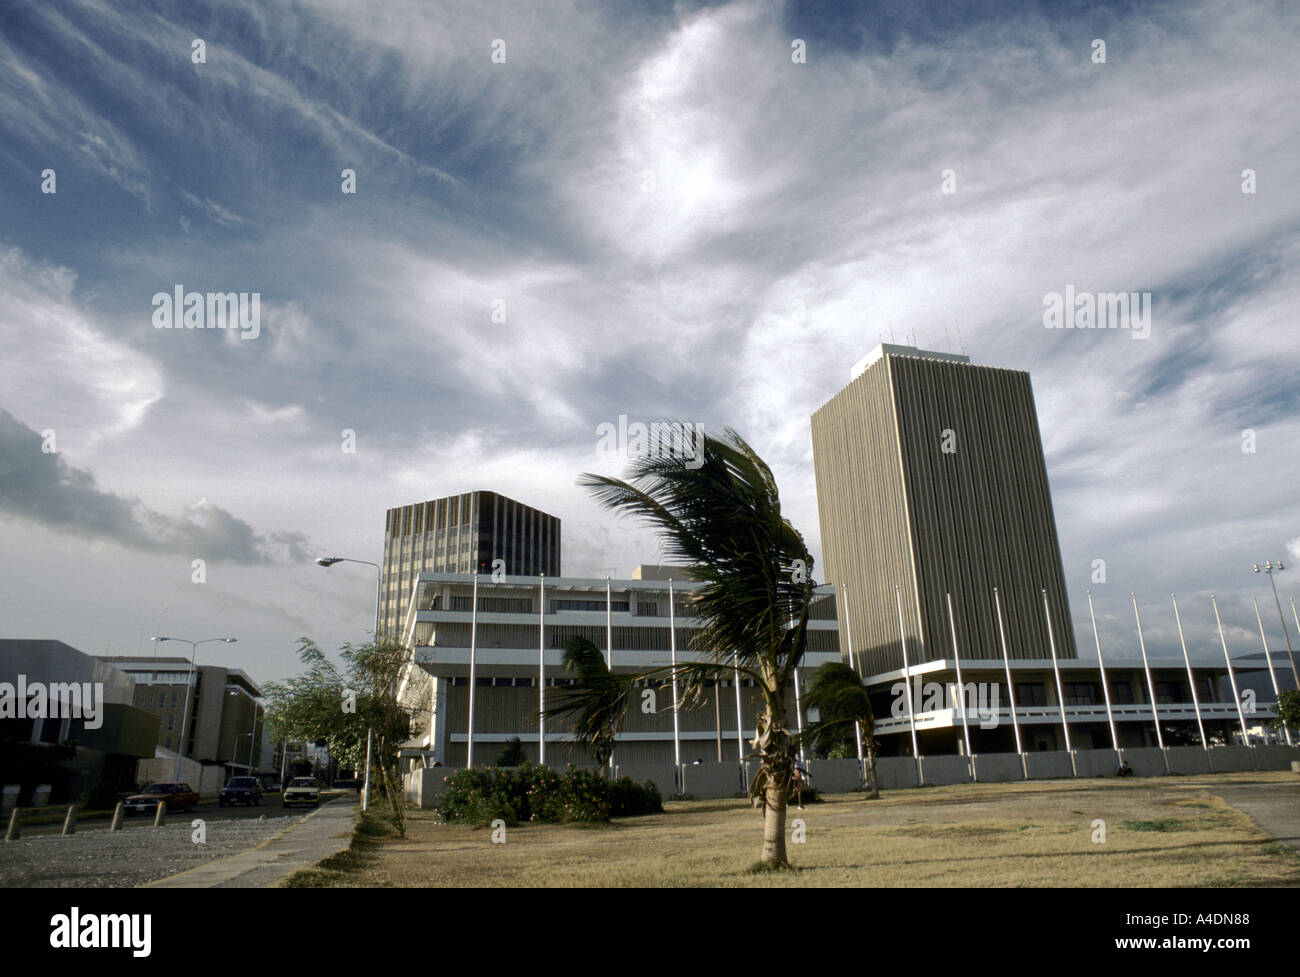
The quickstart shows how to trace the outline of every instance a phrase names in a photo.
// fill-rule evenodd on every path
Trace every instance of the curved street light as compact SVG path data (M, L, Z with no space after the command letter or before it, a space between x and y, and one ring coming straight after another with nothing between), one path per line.
M327 568L341 562L349 562L367 565L377 569L374 638L378 643L380 635L380 620L382 569L379 564L369 561L332 556L316 558L314 562L318 565ZM366 761L361 808L363 812L368 810L370 794L370 772L373 735L373 729L368 729Z
M1269 577L1275 598L1275 602L1282 627L1295 682L1298 689L1300 689L1300 672L1297 668L1292 647L1282 611L1275 582L1274 571L1280 572L1287 569L1280 558L1275 564L1271 561L1265 561L1262 570ZM1261 573L1261 564L1255 563L1253 567L1255 573Z
M192 708L190 701L197 656L197 645L214 642L236 643L237 639L233 637L227 637L204 639L196 641L175 637L165 636L155 636L150 639L155 642L175 641L190 644L192 649L191 664L187 683L186 706L182 719L181 739L178 743L174 780L179 781L181 777L181 767L188 723L188 718Z

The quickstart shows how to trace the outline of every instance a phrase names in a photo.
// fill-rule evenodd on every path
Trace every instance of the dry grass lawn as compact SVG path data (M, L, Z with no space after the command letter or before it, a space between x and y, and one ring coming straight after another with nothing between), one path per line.
M291 878L289 885L393 887L662 886L753 887L786 886L1142 887L1149 886L1300 886L1300 853L1277 843L1254 827L1250 819L1215 796L1216 782L1294 782L1294 774L1279 772L1126 781L1098 780L972 785L892 791L869 803L856 794L836 795L789 814L806 822L806 841L788 847L797 872L748 874L761 843L761 816L743 800L667 802L665 813L592 826L523 825L507 829L505 844L492 844L491 830L438 824L430 811L411 811L407 838L362 839L351 849ZM1105 821L1105 842L1094 841L1096 818Z

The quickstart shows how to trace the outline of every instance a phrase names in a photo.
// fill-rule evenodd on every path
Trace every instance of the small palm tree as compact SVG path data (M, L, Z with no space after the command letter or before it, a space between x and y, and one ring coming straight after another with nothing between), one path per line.
M861 735L868 765L867 770L868 799L879 799L879 792L876 771L877 745L874 735L874 715L866 686L855 670L842 662L827 662L818 668L809 684L805 699L806 707L818 709L821 718L805 730L804 739L816 750L845 742L852 735Z
M546 717L569 721L574 737L593 752L599 765L608 768L613 752L616 734L621 728L631 701L636 676L611 672L603 654L591 641L579 636L567 638L562 661L566 671L576 677L576 684L555 690L551 697L551 703L543 713Z
M578 480L606 508L641 517L656 528L669 559L683 565L683 574L703 584L691 595L691 613L702 621L693 646L706 660L679 664L676 673L684 681L683 708L703 702L709 682L732 675L753 680L763 705L752 746L761 764L749 787L752 799L765 812L760 868L788 868L785 828L793 765L786 697L790 681L806 650L810 603L814 595L813 560L801 535L781 513L779 492L770 469L736 431L727 428L721 437L700 435L693 457L658 454L633 460L626 480L588 474Z

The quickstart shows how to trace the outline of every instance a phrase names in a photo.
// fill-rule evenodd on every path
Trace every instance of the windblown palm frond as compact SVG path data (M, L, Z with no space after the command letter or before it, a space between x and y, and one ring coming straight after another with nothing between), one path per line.
M567 721L575 738L592 750L599 764L607 765L612 754L616 734L621 728L632 699L634 675L615 673L608 668L604 655L591 641L576 635L566 640L563 658L564 669L576 678L576 685L558 687L550 693L550 703L543 713L545 717Z
M815 749L823 749L852 736L854 724L859 724L865 729L874 728L874 716L867 690L857 672L847 665L839 662L829 662L822 665L815 671L804 696L805 709L817 709L821 719L804 730L804 741Z
M806 649L809 608L814 592L813 561L802 536L781 513L779 492L770 468L735 430L726 428L721 437L700 435L693 455L654 454L632 460L626 480L587 473L579 479L603 507L643 519L655 528L669 559L683 565L683 575L703 584L688 596L692 614L702 622L694 637L694 650L707 660L678 666L686 703L699 702L709 681L734 674L753 679L764 702L752 745L761 767L750 783L751 794L765 809L763 864L787 867L783 822L792 769L785 697L787 686Z
M826 749L859 736L865 750L868 797L879 798L879 790L876 775L877 744L874 736L875 719L866 685L855 670L842 662L829 662L817 667L804 698L804 707L818 710L821 718L803 731L803 742L816 750Z

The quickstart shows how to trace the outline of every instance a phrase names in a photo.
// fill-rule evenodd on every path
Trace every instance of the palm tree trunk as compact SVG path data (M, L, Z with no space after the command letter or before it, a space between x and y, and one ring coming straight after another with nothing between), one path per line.
M880 799L877 775L877 746L873 737L869 737L867 749L868 767L868 777L867 781L868 791L868 799Z
M765 793L764 824L764 836L761 859L763 866L782 867L789 867L787 856L785 831L786 827L788 785L780 784L777 777L769 777Z

